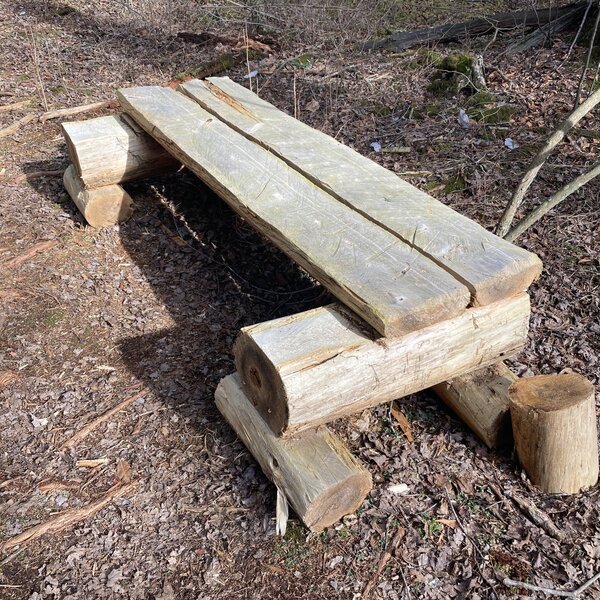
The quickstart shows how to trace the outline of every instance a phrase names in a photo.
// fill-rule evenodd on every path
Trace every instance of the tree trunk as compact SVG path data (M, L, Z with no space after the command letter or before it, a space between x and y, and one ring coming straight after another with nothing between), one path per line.
M513 384L509 390L510 406L516 450L520 461L532 482L547 493L576 493L595 484L598 478L598 446L594 391L593 385L582 376L574 374L540 376L522 379Z
M305 524L313 531L319 531L332 524L342 517L357 510L373 486L369 473L350 452L340 439L325 428L307 432L297 438L283 439L275 436L252 405L242 389L238 374L233 374L223 379L216 390L215 401L218 408L259 463L266 476L273 481Z
M524 344L527 336L530 309L528 296L523 294L515 298L468 310L458 317L394 339L379 339L338 304L244 328L235 344L234 353L238 371L250 398L274 432L284 435L315 426L378 404L388 402L474 370L486 367L518 352Z

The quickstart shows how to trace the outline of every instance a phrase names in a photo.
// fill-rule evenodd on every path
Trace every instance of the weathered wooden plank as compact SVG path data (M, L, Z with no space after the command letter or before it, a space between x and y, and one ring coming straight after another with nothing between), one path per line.
M398 177L393 173L330 137L285 114L247 89L224 77L205 81L193 80L181 85L180 89L206 109L247 137L264 146L340 200L416 248L467 285L472 293L472 305L484 305L525 290L541 271L541 262L537 256L500 238Z
M113 184L160 175L167 172L176 170L180 165L167 151L133 121L124 115L115 115L81 121L62 123L62 129L70 157L85 188L91 189Z
M521 295L481 307L471 308L454 318L395 339L379 339L350 317L340 305L333 305L244 328L235 344L234 351L236 366L248 395L274 432L286 435L413 393L494 363L519 351L526 342L530 311L528 294Z
M125 110L149 133L212 188L238 212L384 336L397 336L462 313L469 301L469 290L445 271L399 239L338 201L269 152L238 133L203 109L195 102L174 90L156 87L121 89L118 96Z
M133 211L133 203L131 198L120 185L114 184L92 189L85 189L72 164L66 170L63 177L65 188L88 223L93 227L106 227L128 219Z
M300 436L290 439L279 438L271 431L242 390L238 374L233 374L221 380L215 394L216 405L260 465L266 476L273 481L286 497L298 515L311 530L319 531L358 509L371 489L372 481L369 473L350 452L340 439L325 428L307 432Z

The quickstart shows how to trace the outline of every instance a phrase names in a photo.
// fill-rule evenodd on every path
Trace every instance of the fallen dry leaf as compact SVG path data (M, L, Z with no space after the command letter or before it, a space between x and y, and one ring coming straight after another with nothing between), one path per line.
M116 471L116 475L119 481L123 483L129 483L132 479L132 470L130 464L126 461L120 458L117 462Z
M414 438L411 425L403 413L399 408L395 402L391 406L391 412L393 416L398 423L400 427L404 433L409 443L414 443Z

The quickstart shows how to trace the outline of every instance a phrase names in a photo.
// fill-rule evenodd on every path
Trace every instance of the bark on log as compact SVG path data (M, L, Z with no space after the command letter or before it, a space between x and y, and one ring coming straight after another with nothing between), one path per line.
M512 439L508 391L511 384L519 378L501 361L497 364L469 374L454 378L433 387L434 391L452 411L456 413L465 423L482 441L488 448L496 448L508 445Z
M71 165L66 169L63 179L66 190L88 223L93 227L106 227L127 219L133 214L133 202L131 198L120 185L113 184L95 189L86 190L73 165Z
M340 305L333 305L242 329L234 348L236 366L250 398L274 432L285 435L317 425L413 393L474 370L488 366L518 352L526 341L529 316L529 300L527 293L486 306L469 309L460 316L395 339L378 338Z
M593 385L582 376L574 374L540 376L522 379L512 385L509 390L510 406L516 450L520 461L532 482L547 493L576 493L597 483L599 469L597 428Z
M528 10L496 14L465 22L406 32L396 32L382 39L371 41L361 45L363 49L393 48L399 50L410 48L417 45L428 44L435 42L449 42L470 37L480 36L504 30L535 28L539 27L574 11L573 19L575 20L580 11L585 10L586 2L572 4L562 7L555 7L537 10Z
M92 189L118 183L160 175L177 169L181 164L132 120L125 115L101 117L77 122L62 123L62 130L73 165L85 188Z
M319 531L332 524L342 517L355 511L359 508L372 487L371 475L349 451L340 439L325 428L305 433L297 438L285 439L276 437L255 409L243 391L237 372L221 380L215 394L215 401L218 408L259 463L266 476L273 481L285 496L303 522L313 531Z

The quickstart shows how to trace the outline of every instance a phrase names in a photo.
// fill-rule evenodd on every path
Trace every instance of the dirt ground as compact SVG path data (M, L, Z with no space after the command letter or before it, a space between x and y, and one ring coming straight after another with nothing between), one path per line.
M43 110L112 99L117 86L167 84L229 50L223 41L198 44L176 37L177 30L152 27L123 2L0 0L0 104L31 100L22 110L0 113L0 130L27 115L36 116L0 143L0 541L6 541L63 511L93 505L115 486L126 485L125 492L82 521L0 555L0 599L137 598L141 599L360 598L383 552L400 527L401 544L376 583L372 598L509 598L542 596L503 585L505 577L552 588L573 589L593 576L600 568L600 508L597 487L574 497L542 495L531 486L508 451L489 451L427 391L400 401L416 440L410 444L385 405L332 425L372 473L375 487L357 514L320 534L309 534L293 514L285 538L274 535L275 490L213 406L213 392L220 379L234 370L231 348L240 327L330 302L328 294L245 224L191 174L184 173L125 186L135 200L135 216L125 224L102 230L88 228L64 191L59 173L69 164L58 120L37 121ZM467 97L436 98L427 89L434 68L424 51L364 53L347 43L285 41L274 33L269 52L230 69L229 76L247 86L246 72L257 69L261 96L379 162L491 229L537 146L572 106L585 49L577 47L566 59L570 36L556 37L550 46L513 57L505 54L508 38L471 40L465 47L439 47L437 52L484 52L489 88L513 110L507 119L461 127L457 116ZM546 269L532 289L533 312L527 349L509 364L522 376L573 369L598 384L600 187L592 182L517 241L541 257ZM528 196L528 207L544 198L597 156L597 140L572 134L551 159ZM516 494L526 497L555 524L562 535L552 535L538 526L510 499ZM127 398L134 400L70 449L62 445L95 418ZM408 147L409 153L376 153L371 143ZM219 32L237 42L244 31L229 24ZM393 494L390 484L407 484L406 494ZM594 131L600 126L592 116L581 126ZM105 458L91 469L77 462ZM600 598L598 585L587 592L589 598ZM521 146L507 149L506 136Z

